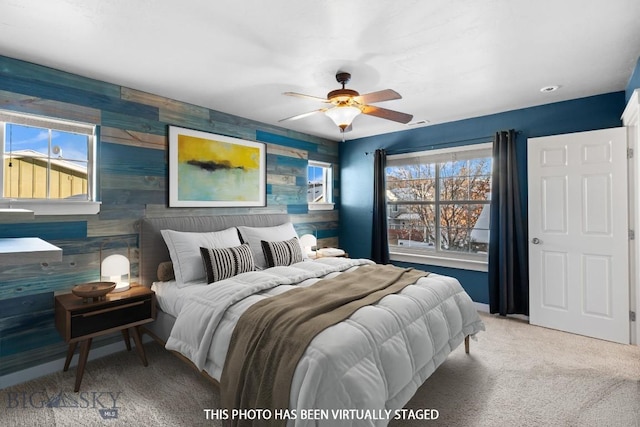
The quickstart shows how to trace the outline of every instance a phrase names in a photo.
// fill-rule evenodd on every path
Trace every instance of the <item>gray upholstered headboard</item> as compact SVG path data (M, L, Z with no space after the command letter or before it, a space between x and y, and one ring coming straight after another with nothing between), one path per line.
M170 261L169 253L160 231L164 229L170 229L178 231L200 232L224 230L230 227L242 225L255 227L280 225L291 220L287 214L256 214L252 215L231 215L164 217L160 218L145 218L141 219L140 234L139 283L145 286L150 286L157 278L157 267L161 262Z

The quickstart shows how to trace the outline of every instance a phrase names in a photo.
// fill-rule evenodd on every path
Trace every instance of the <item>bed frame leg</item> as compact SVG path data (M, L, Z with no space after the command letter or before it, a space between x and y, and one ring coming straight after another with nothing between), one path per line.
M470 353L470 343L469 336L466 336L464 340L465 349L465 353L468 354Z

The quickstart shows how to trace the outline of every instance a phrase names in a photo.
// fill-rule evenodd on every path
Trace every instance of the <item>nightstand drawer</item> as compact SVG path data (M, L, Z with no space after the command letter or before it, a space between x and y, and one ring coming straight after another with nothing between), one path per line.
M153 318L153 298L147 298L137 301L128 301L124 304L117 305L100 309L71 314L71 339L109 330L115 328L119 329L126 325L132 324Z

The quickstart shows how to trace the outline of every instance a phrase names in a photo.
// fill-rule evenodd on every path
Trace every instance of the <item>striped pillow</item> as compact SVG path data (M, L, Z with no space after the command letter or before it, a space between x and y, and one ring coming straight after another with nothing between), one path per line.
M263 251L268 267L281 266L286 266L303 261L302 251L297 238L293 236L290 240L275 242L266 241L262 240L261 243Z
M248 244L243 244L239 246L226 248L207 248L201 247L200 250L207 279L207 283L211 283L232 277L238 274L255 270L255 266L252 254Z

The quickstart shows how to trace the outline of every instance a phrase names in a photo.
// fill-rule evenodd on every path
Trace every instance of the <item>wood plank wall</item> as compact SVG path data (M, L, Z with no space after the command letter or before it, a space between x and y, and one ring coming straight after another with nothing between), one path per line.
M67 348L54 328L53 303L54 294L68 292L76 284L99 279L100 249L108 240L107 251L118 251L130 245L132 257L132 276L137 276L138 242L138 222L144 216L208 215L288 212L300 235L315 229L321 246L337 246L339 210L309 212L306 203L306 169L308 160L319 160L338 164L338 146L335 142L287 130L186 103L6 57L0 56L0 109L36 114L99 124L98 163L98 194L102 204L99 215L39 216L30 222L14 223L0 217L0 237L39 236L63 249L63 262L0 267L0 376L60 358ZM263 208L168 208L167 132L168 124L241 138L265 142L267 147L267 206ZM94 347L120 339L116 336L94 341ZM334 195L339 203L339 176L335 172Z

